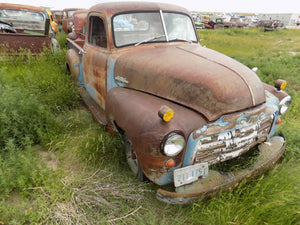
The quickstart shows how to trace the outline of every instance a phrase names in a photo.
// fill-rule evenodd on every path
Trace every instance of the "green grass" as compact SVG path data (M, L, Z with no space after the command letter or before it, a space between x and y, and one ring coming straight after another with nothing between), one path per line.
M54 55L48 51L37 57L26 54L17 58L0 62L0 224L213 224L300 224L300 162L300 118L300 30L285 30L273 32L264 32L258 29L235 30L207 30L199 31L202 45L219 51L240 61L251 68L255 66L259 68L258 75L263 81L273 85L274 81L279 78L287 79L288 83L286 90L293 98L292 106L283 117L279 130L283 132L287 139L286 151L280 161L271 169L253 181L241 185L227 193L220 194L206 201L199 201L185 206L164 204L155 199L156 185L149 183L141 183L133 177L127 165L122 147L122 139L109 133L98 125L82 103L78 93L65 69L65 49ZM59 42L63 45L66 35L58 33Z

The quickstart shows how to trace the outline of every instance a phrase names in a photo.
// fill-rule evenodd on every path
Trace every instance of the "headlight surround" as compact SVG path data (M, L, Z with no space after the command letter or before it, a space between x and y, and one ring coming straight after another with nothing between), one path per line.
M291 103L291 96L287 96L281 100L279 104L279 112L281 115L285 113L289 108Z
M168 156L175 156L179 154L184 148L185 144L185 138L180 134L175 132L171 132L171 133L167 135L162 144L162 149L164 154Z

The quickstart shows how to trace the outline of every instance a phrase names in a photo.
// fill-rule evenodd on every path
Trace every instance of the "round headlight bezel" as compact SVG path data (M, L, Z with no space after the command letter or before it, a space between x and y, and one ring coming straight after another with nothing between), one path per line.
M291 104L291 96L287 96L285 97L280 101L279 106L279 114L281 115L285 113L286 113L289 108Z
M178 132L173 132L175 131L171 132L164 138L164 139L161 146L162 152L165 155L171 157L177 156L179 154L184 150L186 143L186 141L183 135Z

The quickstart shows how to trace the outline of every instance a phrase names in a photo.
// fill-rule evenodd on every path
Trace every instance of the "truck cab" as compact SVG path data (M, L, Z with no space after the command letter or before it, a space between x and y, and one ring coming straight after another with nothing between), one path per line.
M84 38L67 38L70 47L66 57L66 64L75 83L79 86L83 99L97 121L113 133L119 132L123 135L127 161L135 176L142 181L147 179L160 186L172 184L173 190L158 189L156 198L168 203L188 203L202 196L210 196L218 191L228 189L245 179L251 178L269 168L283 154L285 147L285 137L275 136L281 115L287 111L292 98L282 90L287 83L283 80L276 81L275 87L262 83L255 71L229 57L208 48L201 46L192 17L188 11L181 7L169 4L140 2L135 4L123 2L119 3L106 3L95 5L87 11ZM212 166L235 158L244 154L259 144L260 153L253 165L234 174L221 172L211 169Z

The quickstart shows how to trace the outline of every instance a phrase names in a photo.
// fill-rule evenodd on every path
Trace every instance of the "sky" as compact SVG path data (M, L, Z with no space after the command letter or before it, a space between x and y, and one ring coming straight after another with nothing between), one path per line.
M300 14L300 0L146 0L147 1L158 2L162 2L175 4L183 7L191 11L208 12L230 12L253 13L295 13ZM23 4L37 6L43 6L50 7L52 11L53 9L75 8L89 8L94 5L103 2L122 1L124 0L4 0L3 2L8 3ZM139 0L144 2L145 0Z

